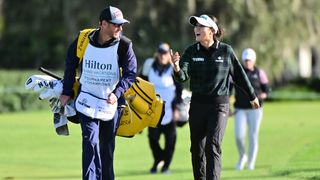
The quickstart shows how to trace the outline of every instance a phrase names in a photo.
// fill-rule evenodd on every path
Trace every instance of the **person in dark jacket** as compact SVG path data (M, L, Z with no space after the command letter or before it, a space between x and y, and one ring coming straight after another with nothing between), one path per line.
M266 74L263 70L258 68L255 66L256 60L256 54L254 50L250 48L246 48L242 53L242 59L244 63L244 69L250 81L259 100L261 108L256 109L252 109L248 98L239 87L235 86L235 101L234 105L235 109L235 130L236 142L239 155L239 160L236 166L236 170L242 170L248 161L248 169L252 171L255 167L255 163L258 150L258 138L260 126L262 120L262 116L263 112L262 105L263 100L267 98L269 90L268 83L268 79ZM248 156L246 155L245 150L245 140L247 128L248 126L249 143Z
M163 160L163 165L161 169L161 173L170 173L169 168L173 157L176 141L176 124L175 124L179 117L179 114L177 105L182 102L181 96L182 92L182 84L175 81L172 75L173 69L170 63L171 61L170 48L167 43L160 43L157 49L156 53L155 58L148 58L145 62L140 75L143 78L154 84L156 93L160 95L165 102L165 113L160 125L156 128L148 127L148 135L149 143L152 153L154 161L149 173L157 173L157 167ZM160 141L160 137L162 133L164 136L164 148L161 148Z
M231 75L235 83L242 88L247 95L253 108L259 108L259 102L254 92L254 90L240 63L236 57L231 46L218 40L223 35L223 31L215 17L204 15L198 16L190 16L189 23L194 26L194 31L196 42L188 47L184 52L181 58L178 52L172 53L172 61L174 72L174 76L177 81L183 82L190 78L190 89L192 93L189 115L189 121L191 145L191 149L193 173L194 179L199 180L210 179L220 179L221 165L221 144L224 134L227 122L229 107L229 86L230 82L229 75Z
M121 36L123 24L130 22L123 18L122 12L117 7L107 6L100 14L99 28L88 34L89 42L86 47L82 60L77 55L77 47L78 37L69 47L66 60L66 65L64 74L63 91L60 100L63 107L69 101L74 93L72 88L74 84L76 75L76 70L80 68L80 90L75 102L75 106L78 113L82 131L82 173L83 179L90 180L114 180L113 157L115 145L115 134L121 112L121 106L124 102L123 94L131 85L135 79L137 66L136 57L133 51L131 41L125 40L126 51L119 51L120 44L124 37ZM122 68L122 75L120 75L120 68Z

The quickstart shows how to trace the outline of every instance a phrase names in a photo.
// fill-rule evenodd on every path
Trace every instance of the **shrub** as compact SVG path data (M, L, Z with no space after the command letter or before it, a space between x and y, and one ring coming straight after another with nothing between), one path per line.
M27 110L44 109L49 107L48 103L38 100L38 94L31 91L25 90L24 85L25 82L28 77L34 74L43 74L38 71L20 71L16 70L12 71L4 70L0 70L0 97L1 95L0 104L0 113L7 112L14 112L23 110Z

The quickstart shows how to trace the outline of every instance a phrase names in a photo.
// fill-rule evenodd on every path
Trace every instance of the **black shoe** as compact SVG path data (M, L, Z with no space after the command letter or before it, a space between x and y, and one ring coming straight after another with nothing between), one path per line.
M157 167L152 167L149 172L152 174L158 173L157 172Z
M152 174L158 173L157 172L157 167L159 163L159 161L155 161L153 164L153 165L149 172Z

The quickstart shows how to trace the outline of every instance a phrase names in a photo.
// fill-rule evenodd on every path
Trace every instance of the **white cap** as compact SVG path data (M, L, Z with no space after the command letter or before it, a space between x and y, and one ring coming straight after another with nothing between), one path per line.
M250 48L245 49L242 53L242 59L243 61L248 60L256 61L256 54L254 50Z
M189 22L190 24L195 26L196 24L197 23L198 23L204 26L213 28L215 33L215 35L218 31L218 27L216 23L207 15L203 14L205 15L198 16L200 17L195 16L191 16L189 19Z

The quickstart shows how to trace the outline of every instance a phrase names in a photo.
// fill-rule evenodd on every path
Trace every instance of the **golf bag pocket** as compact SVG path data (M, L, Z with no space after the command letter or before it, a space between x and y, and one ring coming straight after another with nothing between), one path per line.
M140 97L142 96L140 96L136 94L132 96L128 96L130 97L128 98L132 107L141 114L146 114L149 110L150 108L148 102L147 102Z
M107 121L112 119L114 116L117 109L117 103L111 104L107 103L107 100L94 96L89 93L81 91L76 100L75 106L77 111L85 115L94 119L99 119L103 121Z

